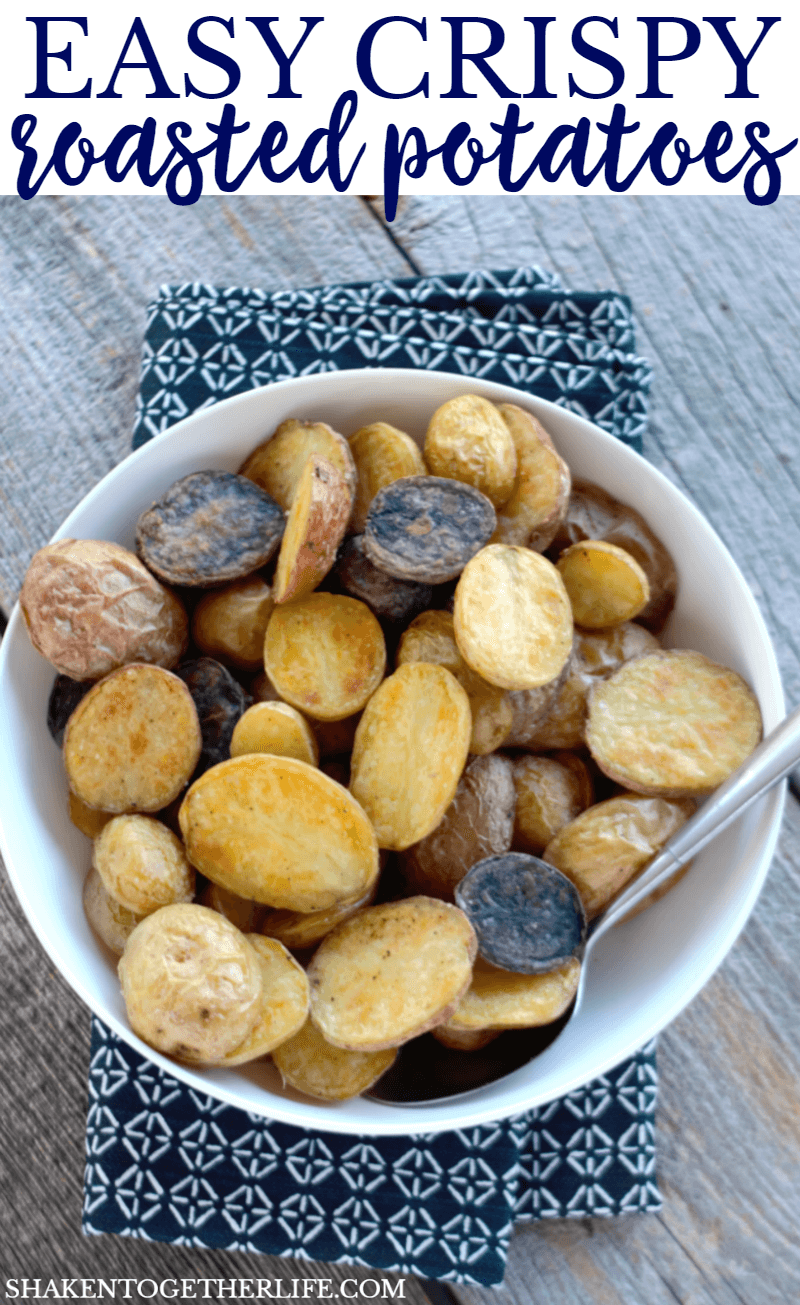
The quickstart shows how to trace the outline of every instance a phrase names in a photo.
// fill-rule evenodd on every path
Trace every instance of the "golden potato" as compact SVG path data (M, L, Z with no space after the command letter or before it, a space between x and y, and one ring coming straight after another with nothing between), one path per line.
M182 843L164 824L149 816L133 815L118 815L106 825L94 842L92 862L109 894L124 906L139 915L147 915L163 906L192 900L195 888L195 874L187 859Z
M606 629L634 619L647 605L651 593L646 574L632 556L617 546L604 541L589 540L571 546L562 553L557 564L570 600L576 624L588 629Z
M91 839L95 839L107 823L114 818L114 813L101 811L88 806L77 797L74 793L70 792L68 796L68 807L69 817L74 826Z
M511 496L517 471L517 456L512 436L495 405L480 395L464 395L447 401L437 409L429 423L424 444L424 459L433 476L458 480L471 485L485 494L496 508L502 507Z
M547 559L529 549L495 543L482 549L466 566L455 590L454 627L457 645L466 663L486 680L502 688L517 690L533 689L554 680L561 672L572 648L573 624L569 599L558 571Z
M578 888L588 919L598 916L628 882L635 877L694 811L694 803L685 799L668 799L625 793L591 807L561 829L543 851L542 859L563 872Z
M230 1068L265 1056L298 1032L306 1022L309 1005L309 986L305 972L280 942L251 933L246 939L256 952L261 972L263 995L258 1019L253 1030L235 1050L225 1055L218 1064Z
M200 651L239 669L249 671L260 669L263 664L263 646L266 629L274 604L271 588L259 575L252 575L231 583L222 589L204 594L195 608L192 620L192 638Z
M257 702L245 711L234 728L230 748L231 757L255 753L266 753L292 757L316 766L319 759L318 746L312 729L301 713L286 703L279 701Z
M636 792L666 796L692 796L711 792L745 761L762 737L762 720L757 700L743 679L734 671L716 664L697 652L661 650L625 663L612 677L595 685L590 696L586 741L598 766L611 778Z
M452 675L442 667L424 663L410 663L399 667L378 689L366 707L356 733L351 762L351 790L373 824L380 847L399 851L424 838L439 822L453 798L467 757L471 730L471 716L467 695Z
M262 920L261 932L265 935L276 939L291 950L302 950L316 945L338 925L372 902L377 888L377 879L367 892L354 899L339 902L323 910L307 912L280 910L268 911Z
M320 456L312 454L308 459L301 475L287 519L274 578L274 597L277 604L304 597L313 591L332 567L350 516L352 501L350 490L337 468Z
M92 866L85 880L83 890L83 906L88 922L97 936L118 957L122 955L129 937L144 917L129 910L110 896L95 868Z
M268 493L284 510L289 511L309 456L316 454L332 464L342 476L351 496L355 493L356 483L355 468L347 441L327 424L319 422L303 422L291 417L280 424L272 436L256 448L243 463L239 473L253 481Z
M557 970L542 974L528 975L498 969L479 957L475 962L471 984L445 1027L447 1033L485 1029L499 1030L542 1026L553 1022L566 1012L575 996L580 975L580 962L574 958Z
M180 793L193 773L201 753L201 734L196 708L187 687L176 675L154 666L135 664L114 671L90 690L69 718L64 740L64 761L71 790L88 806L115 813L138 811L153 812L167 806Z
M465 915L457 907L426 897L415 897L364 909L324 938L309 967L312 1020L327 1041L350 1050L375 1051L399 1045L448 1019L469 984L476 947L475 933Z
M350 597L325 593L315 593L297 601L276 608L268 625L264 649L265 669L283 699L312 718L330 721L340 720L358 712L370 698L383 678L386 662L386 647L380 624L364 603Z
M528 852L538 856L562 827L577 817L590 804L592 793L592 786L588 771L579 758L574 757L577 767L566 765L554 757L530 755L517 759L513 764L513 778L516 791L516 809L512 846L514 850Z
M295 911L317 911L366 893L378 875L378 852L374 830L361 807L348 791L315 768L295 759L253 753L226 761L205 772L190 788L181 807L179 819L189 859L209 879L244 898L277 908Z
M513 404L499 404L498 410L512 437L517 457L517 473L511 495L498 513L497 528L491 542L521 545L542 553L549 547L565 515L570 496L571 478L568 466L558 454L548 434L535 416Z
M248 934L260 932L261 925L267 908L260 904L244 898L210 881L204 885L197 899L203 905L221 914L239 929L243 933Z
M254 1029L261 1016L263 989L259 956L244 936L226 918L198 904L182 904L164 907L144 919L131 934L118 968L131 1029L154 1049L191 1064L215 1064L239 1047Z
M275 1049L272 1058L280 1073L284 1084L316 1099L336 1101L352 1098L367 1090L383 1075L396 1059L397 1051L393 1048L377 1051L356 1051L339 1048L328 1043L309 1018L296 1035Z
M618 669L624 663L635 657L658 650L660 646L657 638L641 625L631 622L626 622L615 627L602 630L577 630L575 636L575 650L584 670L596 678L605 678Z
M397 479L426 474L426 467L420 449L410 436L390 424L380 421L360 428L349 438L349 447L356 467L357 481L350 531L356 535L363 532L370 504L380 489Z
M451 1020L444 1024L436 1026L431 1032L433 1037L444 1046L453 1050L464 1051L480 1050L498 1037L501 1030L489 1029L463 1029L454 1027Z

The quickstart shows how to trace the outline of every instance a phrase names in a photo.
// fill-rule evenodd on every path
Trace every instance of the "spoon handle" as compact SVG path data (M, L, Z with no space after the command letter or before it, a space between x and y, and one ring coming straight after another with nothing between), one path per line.
M609 928L700 850L750 805L787 775L800 762L800 708L796 708L766 739L761 742L744 764L725 781L667 843L634 883L617 898L605 913L589 925L589 936L595 936Z

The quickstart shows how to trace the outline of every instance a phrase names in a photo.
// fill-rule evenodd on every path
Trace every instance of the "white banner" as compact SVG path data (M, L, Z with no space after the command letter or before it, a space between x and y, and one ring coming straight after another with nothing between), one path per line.
M106 4L95 0L36 0L6 17L3 25L0 184L4 194L167 194L176 205L194 203L202 194L347 193L384 195L390 219L399 193L744 194L752 204L772 204L779 194L800 194L795 57L800 35L800 11L785 4L766 16L763 3L664 4L664 0L627 0L598 8L596 0L562 0L549 4L466 0L453 4L344 3L272 4L261 14L250 0L209 6L209 0Z

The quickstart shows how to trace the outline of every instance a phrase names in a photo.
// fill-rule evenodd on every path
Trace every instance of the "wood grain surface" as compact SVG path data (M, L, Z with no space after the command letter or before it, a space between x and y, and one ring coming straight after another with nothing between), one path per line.
M621 289L634 300L641 351L655 367L647 455L699 505L728 545L752 587L776 643L789 705L800 703L800 611L796 559L800 551L800 444L798 440L800 200L787 198L764 210L736 198L420 199L402 202L396 222L387 228L378 203L351 198L266 200L235 197L176 210L160 198L0 199L0 606L9 611L31 555L94 483L128 451L147 301L160 283L190 281L274 288L369 278L539 263L576 287ZM800 912L800 803L790 800L776 863L750 922L720 971L660 1039L659 1176L666 1203L661 1215L541 1223L520 1229L513 1240L505 1286L498 1292L432 1287L406 1278L404 1299L530 1305L775 1305L800 1299L800 983L797 964ZM370 1277L370 1271L101 1237L82 1239L80 1218L89 1016L44 957L4 879L0 885L0 943L5 986L0 1124L2 1276L167 1277Z

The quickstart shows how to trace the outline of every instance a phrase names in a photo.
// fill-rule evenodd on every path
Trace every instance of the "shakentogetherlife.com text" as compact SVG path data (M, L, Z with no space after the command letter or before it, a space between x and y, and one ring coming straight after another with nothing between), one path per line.
M103 1279L89 1278L12 1278L5 1281L4 1299L9 1300L199 1300L227 1301L232 1300L390 1300L404 1299L404 1279L392 1280L381 1277L335 1280L331 1278L238 1278L228 1279L184 1278L180 1279L122 1278Z

